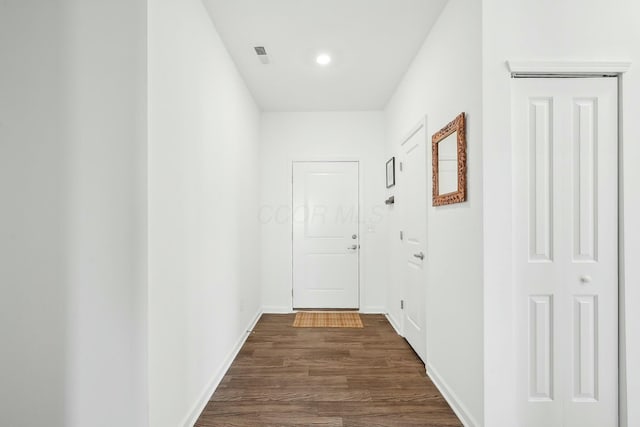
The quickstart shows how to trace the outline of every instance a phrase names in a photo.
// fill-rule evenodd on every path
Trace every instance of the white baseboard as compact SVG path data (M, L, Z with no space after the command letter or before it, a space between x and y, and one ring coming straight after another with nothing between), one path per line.
M386 313L386 317L389 322L398 335L403 336L401 330L399 326L399 324L394 317L390 313Z
M289 307L279 306L264 306L262 312L265 314L288 314L296 312ZM365 314L386 314L386 309L383 307L370 306L372 307L365 307L359 310L360 313Z
M383 307L369 306L371 307L365 307L360 309L359 312L363 314L386 314L386 309Z
M233 362L250 334L249 331L253 330L258 321L263 313L263 309L259 309L238 340L230 353L229 353L220 369L216 372L201 394L200 397L181 425L188 427L193 427L202 412Z
M458 397L446 384L437 372L431 365L427 364L426 368L427 374L437 388L465 427L479 427L480 425L470 414L468 410Z
M278 306L263 306L262 311L262 313L267 314L288 314L293 313L292 309L290 307Z

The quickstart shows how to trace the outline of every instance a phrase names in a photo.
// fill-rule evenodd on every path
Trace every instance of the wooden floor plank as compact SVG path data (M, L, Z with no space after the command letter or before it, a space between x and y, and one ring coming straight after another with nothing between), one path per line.
M294 315L263 315L196 423L197 427L234 426L240 427L249 426L406 426L457 427L462 425L438 391L425 374L424 366L406 342L397 335L383 315L361 315L364 329L320 328L292 328Z

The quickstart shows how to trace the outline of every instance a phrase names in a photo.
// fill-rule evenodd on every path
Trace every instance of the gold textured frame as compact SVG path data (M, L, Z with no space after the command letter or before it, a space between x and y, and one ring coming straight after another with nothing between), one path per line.
M466 124L465 113L463 112L439 131L432 136L432 160L433 182L433 206L439 206L464 202L466 198ZM440 195L439 189L438 144L450 135L457 132L457 191Z

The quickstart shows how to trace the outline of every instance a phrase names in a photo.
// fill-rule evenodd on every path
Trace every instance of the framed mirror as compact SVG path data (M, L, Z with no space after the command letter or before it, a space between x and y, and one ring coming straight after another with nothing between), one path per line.
M462 202L466 200L466 132L465 113L463 112L438 132L432 136L432 160L433 182L433 206L439 206Z

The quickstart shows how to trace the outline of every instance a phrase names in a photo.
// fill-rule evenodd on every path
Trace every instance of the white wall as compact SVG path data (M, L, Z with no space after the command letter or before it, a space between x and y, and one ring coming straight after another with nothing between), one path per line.
M361 181L360 272L361 311L383 312L384 308L384 295L386 284L386 225L384 220L386 209L384 204L385 192L385 174L383 150L383 116L381 112L312 112L308 113L263 113L261 125L261 140L260 161L262 261L261 266L262 298L265 311L290 311L292 307L291 292L292 287L291 252L291 163L295 160L326 160L347 159L360 161Z
M614 0L606 2L591 0L531 0L515 2L508 0L483 0L483 40L484 176L486 192L485 209L485 367L486 425L498 427L518 425L514 396L514 376L513 286L510 267L511 249L511 173L510 80L505 60L553 61L616 60L632 60L634 68L623 77L623 124L622 128L624 191L624 251L623 292L626 298L624 309L626 327L621 332L626 341L628 365L621 364L622 374L626 373L627 406L623 399L623 421L628 410L628 426L640 426L640 407L632 403L640 401L640 367L631 361L640 360L640 313L637 309L640 304L640 266L637 261L640 257L640 193L636 188L640 175L637 164L640 159L640 123L634 118L640 108L640 33L637 21L640 16L640 4L630 0Z
M450 0L385 110L387 129L386 137L387 157L399 152L399 145L408 132L426 115L427 119L427 135L432 135L463 111L467 113L468 199L465 203L435 208L428 204L428 273L426 315L428 368L450 396L450 401L468 423L480 426L483 419L483 315L482 292L483 287L482 176L481 9L480 2L469 0ZM402 264L396 255L400 252L398 236L402 224L395 211L390 216L390 243L393 266L390 271L390 278L401 278ZM399 322L402 314L399 308L401 284L392 279L389 289L388 304L390 315Z
M155 427L174 427L193 422L224 373L226 365L260 307L259 272L260 232L258 222L258 142L259 112L222 43L200 0L149 0L149 9L149 360L150 424Z
M53 1L7 0L0 2L0 308L0 426L141 426L147 424L146 397L146 72L146 18L144 1Z

